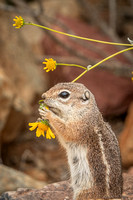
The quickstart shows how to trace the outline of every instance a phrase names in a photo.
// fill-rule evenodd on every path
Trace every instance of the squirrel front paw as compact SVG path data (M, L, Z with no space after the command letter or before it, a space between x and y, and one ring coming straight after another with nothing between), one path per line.
M50 112L47 108L43 107L44 108L39 108L38 110L40 115L42 118L43 119L48 119L48 113Z

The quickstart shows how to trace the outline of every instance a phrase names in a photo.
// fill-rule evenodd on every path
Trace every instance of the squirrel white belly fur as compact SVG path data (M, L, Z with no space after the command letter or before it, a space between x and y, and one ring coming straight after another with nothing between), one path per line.
M84 85L77 83L59 83L42 95L44 99L44 103L49 107L49 110L44 108L39 110L41 115L43 119L48 119L52 130L66 150L71 174L71 181L74 193L74 200L103 199L120 199L122 192L122 179L121 164L119 147L118 142L115 135L108 124L104 122L101 114L97 107L94 96Z

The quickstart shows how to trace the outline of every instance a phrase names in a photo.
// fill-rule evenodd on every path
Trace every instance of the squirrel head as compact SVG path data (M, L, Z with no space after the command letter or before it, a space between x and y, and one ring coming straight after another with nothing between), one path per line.
M59 117L63 119L65 119L65 121L72 118L77 121L77 119L82 118L82 120L86 118L90 118L93 113L93 117L95 113L97 114L98 109L96 104L95 99L93 95L83 84L77 83L59 83L50 89L45 93L42 96L43 100L44 98L44 103L48 106L51 111Z

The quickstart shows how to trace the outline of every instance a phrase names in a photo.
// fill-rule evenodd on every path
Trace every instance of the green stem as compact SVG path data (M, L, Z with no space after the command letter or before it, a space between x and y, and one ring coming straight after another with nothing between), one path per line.
M71 82L74 82L76 81L83 76L86 72L96 67L102 63L108 60L117 55L127 51L129 50L133 50L133 47L131 47L126 49L125 49L111 55L97 63L91 67L90 66L89 70L86 70L75 79Z
M87 68L80 65L74 64L69 64L61 63L57 63L57 65L72 66L74 66L84 69L85 69Z
M24 25L31 25L39 27L50 31L64 35L71 37L80 39L94 42L100 43L113 45L124 46L133 46L133 44L127 44L117 43L104 41L92 39L84 37L78 36L71 34L70 34L63 32L52 29L41 25L35 24L30 22L28 23L24 23Z
M85 70L84 72L80 74L77 78L72 81L73 82L75 82L85 74L88 70Z

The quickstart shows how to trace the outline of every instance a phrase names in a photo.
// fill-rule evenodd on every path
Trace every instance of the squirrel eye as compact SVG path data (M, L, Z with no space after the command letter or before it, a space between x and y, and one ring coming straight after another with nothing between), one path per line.
M59 97L66 99L67 98L70 96L70 93L66 91L61 91L63 92L59 93Z

